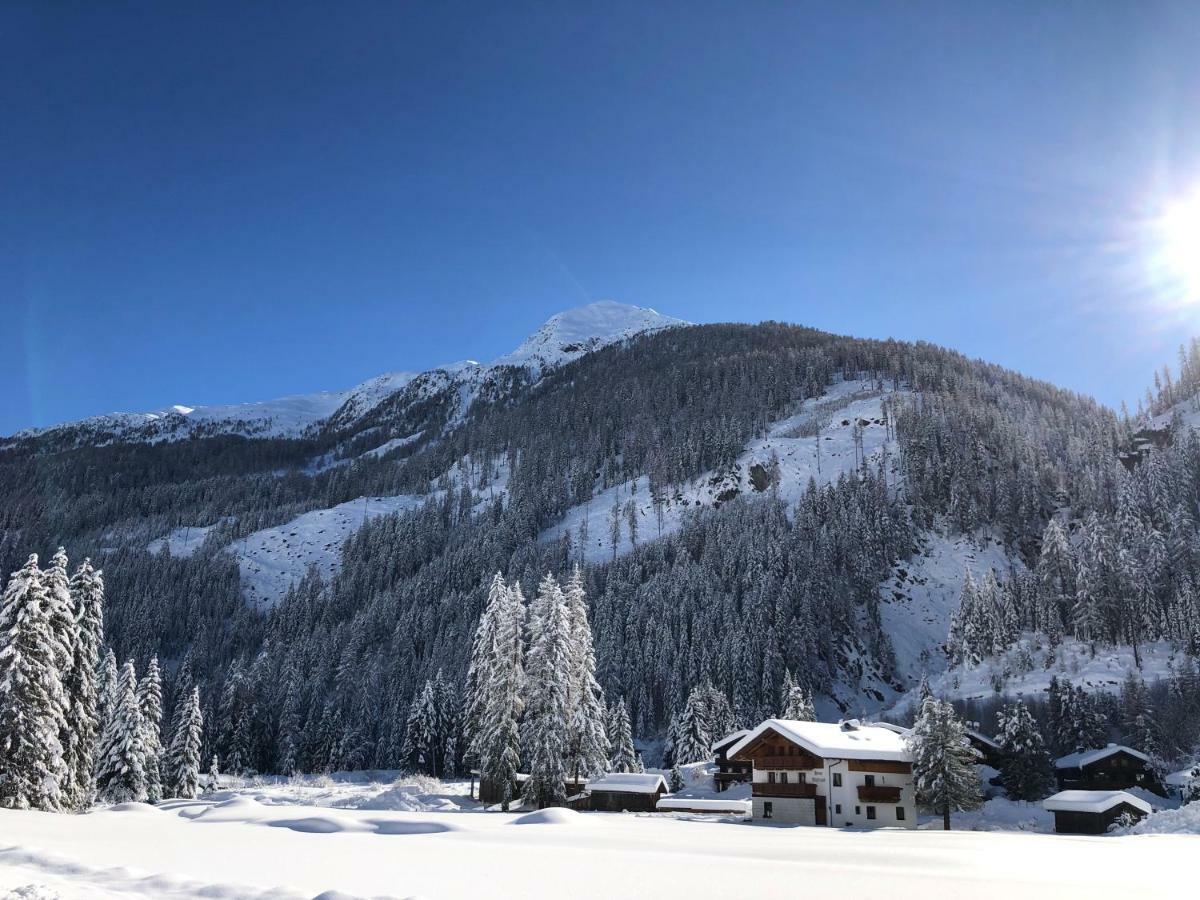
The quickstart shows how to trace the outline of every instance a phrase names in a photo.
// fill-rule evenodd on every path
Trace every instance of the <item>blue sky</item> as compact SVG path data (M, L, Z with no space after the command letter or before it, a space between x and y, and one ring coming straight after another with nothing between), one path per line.
M1195 308L1164 302L1164 286L1147 275L1146 219L1200 179L1200 3L690 3L203 3L6 3L0 14L0 305L0 434L106 411L250 400L350 385L381 372L500 355L555 311L600 298L618 299L698 322L784 319L847 334L931 340L1115 402L1136 396L1181 340L1200 332Z

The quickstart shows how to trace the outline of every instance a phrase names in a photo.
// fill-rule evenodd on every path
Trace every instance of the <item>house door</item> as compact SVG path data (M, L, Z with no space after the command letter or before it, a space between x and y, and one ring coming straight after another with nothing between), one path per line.
M827 825L827 811L826 798L818 795L814 799L815 811L815 821L816 825L821 826Z

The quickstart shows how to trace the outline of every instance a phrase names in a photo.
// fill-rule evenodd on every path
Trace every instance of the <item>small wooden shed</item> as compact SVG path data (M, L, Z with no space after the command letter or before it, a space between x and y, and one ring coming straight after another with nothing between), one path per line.
M1127 792L1118 790L1106 791L1066 790L1055 794L1043 801L1043 807L1055 815L1055 832L1062 834L1104 834L1113 823L1126 814L1135 819L1140 819L1152 812L1151 806L1143 800Z
M1056 777L1060 790L1114 791L1132 787L1140 787L1155 793L1165 794L1148 756L1135 749L1122 745L1109 743L1106 747L1081 751L1059 758L1055 763Z
M662 774L638 773L610 773L600 778L587 782L586 789L589 795L588 808L593 811L622 812L652 812L656 810L658 801L667 792L668 786Z

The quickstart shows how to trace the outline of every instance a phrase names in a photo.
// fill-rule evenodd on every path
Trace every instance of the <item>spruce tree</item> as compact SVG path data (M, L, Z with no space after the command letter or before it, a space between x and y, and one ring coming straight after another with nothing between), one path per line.
M496 572L491 582L485 607L481 615L472 639L471 652L464 688L462 722L467 762L474 764L479 764L483 729L483 722L486 717L485 706L493 673L491 668L495 659L496 647L496 632L510 598L510 592L500 572Z
M144 765L148 802L155 803L162 799L161 757L162 753L161 727L162 717L162 690L161 675L156 655L151 660L144 675L138 684L137 695L143 733L142 740L145 750Z
M199 788L201 751L203 736L203 721L198 688L192 688L191 693L181 701L179 713L176 717L175 728L166 757L166 770L169 791L173 796L190 800L197 796Z
M624 698L620 698L613 710L611 718L611 728L609 737L613 751L608 767L610 772L621 773L639 773L644 771L643 763L634 745L628 711Z
M1051 760L1036 722L1025 704L1019 701L1005 707L1000 711L998 719L1000 730L999 741L1001 752L1000 772L1003 785L1010 798L1027 801L1038 800L1045 796L1053 783Z
M65 686L70 708L67 719L75 738L66 749L66 763L68 768L69 804L73 809L82 810L91 805L94 793L93 770L97 742L101 726L99 678L100 653L104 638L103 607L104 588L102 574L93 568L89 559L85 559L72 576L70 586L77 632L71 668Z
M580 567L576 565L564 592L567 606L570 640L570 687L569 773L572 778L589 778L605 771L610 751L605 725L605 708L602 690L596 680L595 674L596 664L592 632L588 619L586 597Z
M478 746L481 781L495 785L501 797L502 809L507 810L513 797L521 759L521 742L520 721L524 706L522 695L525 680L523 631L525 619L524 598L518 583L504 593L504 604L498 609L487 667L488 677L481 709Z
M60 783L61 805L67 809L75 808L79 800L79 791L74 788L73 771L83 748L79 743L81 736L70 717L74 703L70 688L74 685L73 669L78 630L75 602L71 595L67 556L63 548L59 547L51 560L51 565L41 573L45 590L48 622L54 648L54 661L62 687L59 742L67 772Z
M571 641L566 600L560 587L553 577L548 574L541 581L531 617L531 637L526 666L527 670L526 714L522 735L529 762L529 776L524 786L523 797L525 803L540 808L563 805L566 800L566 774L565 763L570 725L568 703L569 686L571 675Z
M816 715L811 697L804 688L793 680L789 671L785 673L784 690L784 709L781 717L788 720L801 721L816 721ZM714 740L721 739L718 735Z
M932 697L923 703L921 711L908 736L908 745L913 758L913 774L919 801L943 814L944 830L950 830L950 812L977 808L981 802L979 779L975 766L977 754L968 741L965 727L950 704Z
M62 807L69 776L60 739L64 726L65 695L58 663L60 646L51 628L50 607L37 556L32 554L23 568L12 574L0 603L0 808L56 811Z
M129 660L121 669L114 689L111 693L108 719L99 749L97 776L97 795L100 800L108 803L143 802L147 799L146 756L145 734L137 694L137 679L133 661Z

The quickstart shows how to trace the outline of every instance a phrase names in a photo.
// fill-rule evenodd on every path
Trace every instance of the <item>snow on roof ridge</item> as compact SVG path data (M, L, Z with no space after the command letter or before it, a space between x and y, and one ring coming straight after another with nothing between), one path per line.
M586 785L586 790L615 790L619 788L629 793L653 793L661 785L664 790L668 787L665 778L661 773L614 773L610 772L596 779L589 780Z
M1127 803L1147 814L1153 812L1150 804L1133 794L1119 790L1098 791L1078 790L1067 790L1056 793L1042 801L1043 808L1050 811L1102 813L1121 803Z
M743 737L749 733L749 729L738 729L724 736L713 742L710 749L715 751L719 747L733 739Z
M1105 748L1078 751L1059 758L1055 764L1055 768L1073 768L1085 766L1100 759L1105 758L1117 752L1123 751L1145 762L1150 762L1149 756L1135 749L1121 744L1109 743Z
M846 721L836 723L808 722L772 718L763 722L729 749L728 756L735 756L767 730L773 730L823 758L848 759L884 759L894 761L911 762L911 757L904 736L889 728L871 723L858 722L853 725Z

